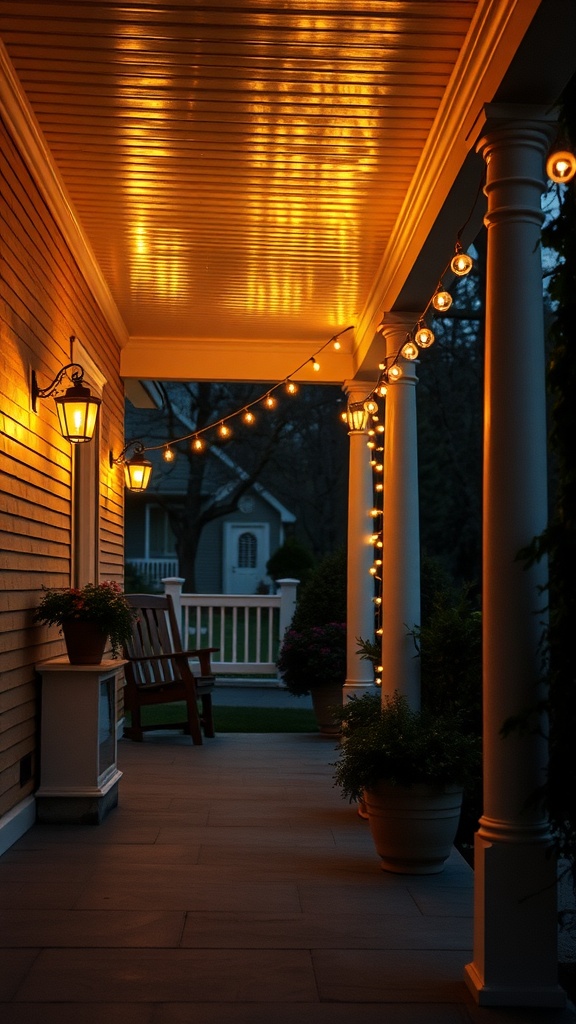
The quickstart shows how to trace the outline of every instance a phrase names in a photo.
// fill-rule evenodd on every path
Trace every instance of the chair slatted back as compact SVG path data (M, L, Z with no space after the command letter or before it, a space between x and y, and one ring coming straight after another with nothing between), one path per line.
M138 619L134 626L132 636L126 647L135 683L139 686L155 685L173 682L180 674L177 665L178 655L182 655L182 648L171 597L150 595L127 595L128 602L138 610ZM153 660L155 655L159 655L158 660Z
M137 619L134 624L130 640L123 646L126 659L124 705L131 718L130 724L125 727L124 735L141 742L144 731L160 727L160 723L153 724L142 719L142 710L153 705L185 703L182 720L174 722L169 715L164 715L165 721L161 728L182 728L190 734L195 744L202 744L201 725L206 736L214 736L214 728L211 692L214 686L215 678L211 671L210 655L214 648L205 648L200 651L184 651L171 595L126 594L129 605L137 610ZM196 658L200 662L200 675L195 675L190 662ZM202 706L201 717L198 710L198 700Z

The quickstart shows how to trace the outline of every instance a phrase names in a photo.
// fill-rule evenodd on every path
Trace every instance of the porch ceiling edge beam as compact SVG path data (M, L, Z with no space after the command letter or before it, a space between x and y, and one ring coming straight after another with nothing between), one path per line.
M376 329L384 311L391 311L416 262L469 151L470 142L467 138L484 105L492 100L521 43L542 0L486 0L480 4L417 167L395 228L385 251L369 297L356 328L356 363L359 368L369 356ZM453 249L454 239L446 237L446 252L438 254L441 272ZM423 307L429 299L422 295Z
M41 129L24 92L4 45L0 39L0 114L20 151L40 192L57 224L113 334L121 346L127 343L128 337L127 329L107 284L95 255L82 228L66 188L52 157Z
M188 340L131 338L120 354L120 374L125 379L154 380L158 378L158 369L161 364L163 380L247 381L271 383L284 381L288 377L300 382L319 384L334 383L341 384L345 379L354 377L353 355L345 351L336 351L330 345L318 355L319 371L313 369L310 360L318 351L318 343L285 343L223 342L219 339L198 341ZM294 372L302 363L306 364L298 373Z

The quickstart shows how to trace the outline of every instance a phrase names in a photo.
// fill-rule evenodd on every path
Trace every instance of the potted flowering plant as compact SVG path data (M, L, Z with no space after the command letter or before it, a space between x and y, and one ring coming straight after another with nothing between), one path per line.
M277 664L278 668L289 691L295 696L308 695L314 687L331 684L344 685L346 674L346 624L337 622L332 622L322 625L305 627L300 629L290 628L285 633Z
M332 735L339 733L339 725L335 720L332 708L342 704L342 689L346 676L346 623L329 622L322 625L303 627L299 629L291 628L286 631L277 662L278 669L290 693L296 696L311 694L314 709L321 733Z
M130 637L136 613L129 605L120 587L116 582L107 580L100 583L88 583L82 588L42 588L44 593L35 614L36 621L49 625L58 625L63 633L71 663L93 664L101 661L106 641L110 641L112 655L115 659L121 655L123 645ZM98 641L93 652L89 644L93 634ZM73 639L75 634L79 634L78 640Z

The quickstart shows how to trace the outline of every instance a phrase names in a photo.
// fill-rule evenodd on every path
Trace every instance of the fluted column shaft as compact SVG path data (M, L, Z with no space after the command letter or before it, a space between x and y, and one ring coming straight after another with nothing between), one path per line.
M400 357L398 361L403 373L397 382L390 383L386 397L384 472L382 623L382 693L390 695L396 690L404 695L415 710L420 707L420 665L409 630L420 623L420 545L416 397L417 378L415 364ZM386 314L382 331L385 340L387 357L394 357L417 322L418 314Z
M545 776L547 750L543 735L534 728L503 737L502 726L509 717L521 714L542 696L540 644L545 599L539 590L546 581L545 561L527 568L517 555L545 527L547 518L545 372L540 233L545 156L551 139L551 126L541 111L489 108L487 126L477 146L487 163L487 270L483 527L484 804L475 849L475 919L474 962L467 967L468 984L483 1005L560 1005L563 997L557 985L555 866L548 854L550 840L546 816L534 797Z
M374 552L370 539L373 529L373 521L368 514L373 505L372 484L372 474L367 446L367 430L349 430L348 540L347 583L347 671L344 696L360 695L373 685L374 675L371 663L360 659L357 652L357 637L374 640L374 584L369 572L373 562ZM359 381L346 381L343 386L349 404L364 401L372 385Z

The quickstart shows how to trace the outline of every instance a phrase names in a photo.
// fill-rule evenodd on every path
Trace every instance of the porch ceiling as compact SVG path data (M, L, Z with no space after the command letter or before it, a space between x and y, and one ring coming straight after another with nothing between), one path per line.
M29 103L56 171L43 186L72 207L76 226L67 232L124 347L121 366L125 376L281 380L337 332L354 325L343 337L344 355L326 354L320 378L332 381L371 373L377 360L373 336L382 312L405 300L408 278L424 251L429 268L421 283L421 299L453 249L455 220L431 252L423 248L439 214L454 194L459 218L478 183L479 168L468 174L463 192L452 191L470 150L467 138L485 103L494 100L538 8L552 6L535 0L315 0L192 3L120 0L0 0L0 32L4 70L15 69L10 96L0 107L22 144L34 150L25 121ZM299 377L313 378L307 365Z

